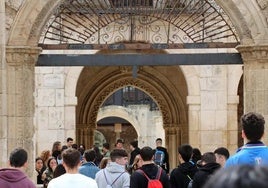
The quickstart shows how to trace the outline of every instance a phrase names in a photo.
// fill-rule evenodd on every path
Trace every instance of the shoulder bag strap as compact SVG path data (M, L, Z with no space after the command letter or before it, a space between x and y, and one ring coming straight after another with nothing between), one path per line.
M160 167L158 167L158 170L156 178L158 181L160 179L162 172L163 169Z
M150 180L150 179L143 170L139 169L136 171L138 172L145 176L148 181Z
M110 185L108 181L106 176L105 169L103 171L105 178L107 184Z
M126 172L123 172L112 182L111 187L121 176L122 175Z

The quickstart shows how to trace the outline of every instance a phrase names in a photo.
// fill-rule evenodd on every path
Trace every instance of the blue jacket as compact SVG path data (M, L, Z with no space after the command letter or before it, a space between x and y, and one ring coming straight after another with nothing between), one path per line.
M100 169L92 162L87 162L83 164L82 165L79 169L79 173L92 178L95 179L96 172L97 173Z
M240 148L237 153L229 158L226 162L225 165L225 167L227 167L244 164L255 165L267 165L268 167L268 147L266 146L261 142L258 142L254 143L249 143Z

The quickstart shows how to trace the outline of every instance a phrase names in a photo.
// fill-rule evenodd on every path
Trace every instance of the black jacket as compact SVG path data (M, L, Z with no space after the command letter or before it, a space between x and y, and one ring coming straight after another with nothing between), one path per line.
M148 182L147 178L141 173L143 172L136 171L131 175L130 180L130 188L147 188ZM158 170L159 167L157 165L153 164L146 164L148 165L144 165L139 169L142 169L150 179L156 179L157 174ZM163 186L163 188L169 188L169 180L168 176L164 170L163 169L160 178L160 180Z
M139 149L138 147L134 149L130 154L130 159L129 164L132 165L136 156L136 155L140 154L140 147Z
M205 184L212 174L216 172L217 170L221 168L220 164L216 163L208 163L203 166L199 168L198 172L194 175L193 181L192 188L202 188L204 184Z
M171 188L187 188L190 181L193 177L197 171L198 170L195 164L191 162L185 162L187 163L183 163L176 168L171 172L170 178L170 182Z
M160 150L164 152L165 156L163 161L163 165L161 166L166 172L168 174L170 169L169 160L169 155L166 148L162 147L158 147L153 151L156 152L156 150Z

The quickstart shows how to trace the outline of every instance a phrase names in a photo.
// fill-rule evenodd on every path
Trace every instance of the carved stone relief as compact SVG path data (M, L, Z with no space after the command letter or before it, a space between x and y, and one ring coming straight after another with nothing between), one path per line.
M101 95L98 96L97 100L92 108L93 112L91 113L90 114L90 118L92 122L96 122L96 119L99 108L101 105L101 104L108 95L117 89L127 85L130 85L138 87L147 92L150 96L156 100L161 110L163 117L164 124L166 124L171 121L169 115L171 114L167 112L167 110L168 108L165 103L161 97L156 94L159 93L155 91L151 88L150 88L142 82L138 80L132 79L124 79L126 80L118 81L108 87L106 87L104 92L101 92Z
M260 8L263 10L268 7L268 0L256 0Z
M268 0L256 0L265 17L266 17L266 21L268 25Z

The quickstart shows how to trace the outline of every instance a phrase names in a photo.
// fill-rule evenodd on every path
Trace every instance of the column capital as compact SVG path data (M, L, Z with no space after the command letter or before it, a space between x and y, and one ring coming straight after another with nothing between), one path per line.
M267 63L268 57L268 45L239 45L236 49L241 53L242 57L245 62L252 61L256 61L256 60L261 63Z
M174 134L178 133L176 132L180 130L180 126L177 124L167 124L169 125L165 125L164 128L166 132L168 135Z
M42 50L43 49L39 47L21 46L7 46L6 49L6 60L7 64L15 66L23 65L26 64L30 64L35 65L38 59L38 57Z

